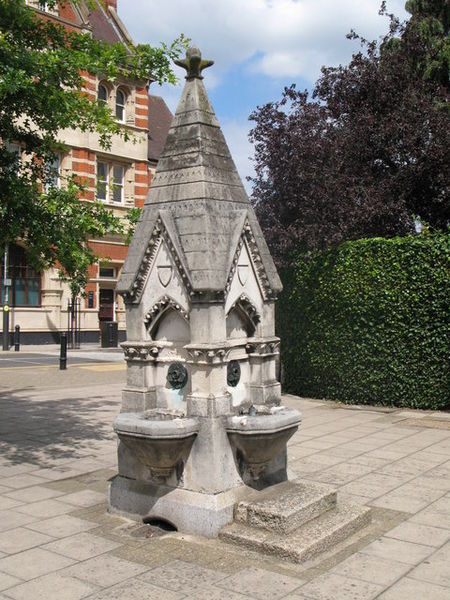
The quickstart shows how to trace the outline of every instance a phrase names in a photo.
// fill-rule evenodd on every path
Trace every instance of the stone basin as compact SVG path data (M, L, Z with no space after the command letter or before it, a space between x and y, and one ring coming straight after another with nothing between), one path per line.
M299 427L302 417L299 411L285 407L275 407L271 408L263 407L252 407L249 414L231 416L227 418L226 428L231 444L235 447L238 461L242 461L249 471L253 479L258 479L261 475L270 461L276 457L285 447L287 442Z
M153 479L165 481L188 454L199 429L199 423L197 419L185 416L181 413L174 411L167 411L153 410L140 413L121 413L115 418L114 429L118 436L125 446L131 450L145 466L149 468Z

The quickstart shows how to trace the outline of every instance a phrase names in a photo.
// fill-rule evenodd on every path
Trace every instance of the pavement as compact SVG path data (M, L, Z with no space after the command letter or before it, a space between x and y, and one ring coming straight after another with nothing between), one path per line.
M62 371L48 357L57 358L57 349L28 348L10 365L12 351L0 355L0 600L93 600L214 599L237 600L374 600L450 600L450 413L439 412L348 407L335 403L285 395L284 402L303 411L303 425L290 441L288 451L290 477L328 483L353 500L374 507L373 524L365 533L316 560L297 566L275 556L264 557L243 548L130 521L107 512L106 493L109 481L116 474L116 441L111 424L119 408L125 372L121 354L93 348L69 353L68 370Z

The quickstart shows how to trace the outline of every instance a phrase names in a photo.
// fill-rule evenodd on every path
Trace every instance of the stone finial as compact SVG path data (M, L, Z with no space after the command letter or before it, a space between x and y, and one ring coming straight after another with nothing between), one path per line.
M187 49L186 56L185 60L174 60L175 64L185 69L187 73L185 78L188 80L196 78L203 79L203 77L201 74L202 70L211 66L214 64L214 61L208 60L202 60L201 51L196 46L192 46Z

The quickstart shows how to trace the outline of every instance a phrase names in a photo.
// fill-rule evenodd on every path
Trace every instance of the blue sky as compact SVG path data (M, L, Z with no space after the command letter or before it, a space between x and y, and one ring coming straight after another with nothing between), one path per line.
M245 177L252 174L252 148L247 138L252 123L247 119L256 106L280 98L283 87L295 82L300 89L311 88L318 76L322 65L330 66L347 63L352 53L358 49L358 42L346 40L346 33L353 29L368 39L375 39L387 31L388 19L378 15L381 0L164 0L118 0L118 13L136 42L155 44L162 42L169 43L182 32L200 48L204 58L215 60L215 65L204 73L206 86L244 184ZM174 113L182 89L184 72L176 67L181 83L177 86L152 86L151 93L162 96ZM387 9L405 19L404 0L388 0Z

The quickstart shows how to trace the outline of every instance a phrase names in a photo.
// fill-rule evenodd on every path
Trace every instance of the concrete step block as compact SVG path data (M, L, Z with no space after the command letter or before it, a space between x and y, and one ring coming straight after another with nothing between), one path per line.
M301 483L284 482L260 492L255 492L252 497L238 503L235 510L235 521L244 523L250 526L269 530L285 534L295 530L303 524L315 518L336 506L336 491L328 486L311 482Z
M241 522L235 522L222 528L219 536L223 541L245 547L265 554L272 555L298 563L304 562L317 556L343 541L370 523L371 519L371 508L346 503L339 503L332 509L324 513L320 516L304 524L294 531L284 535L253 527Z

